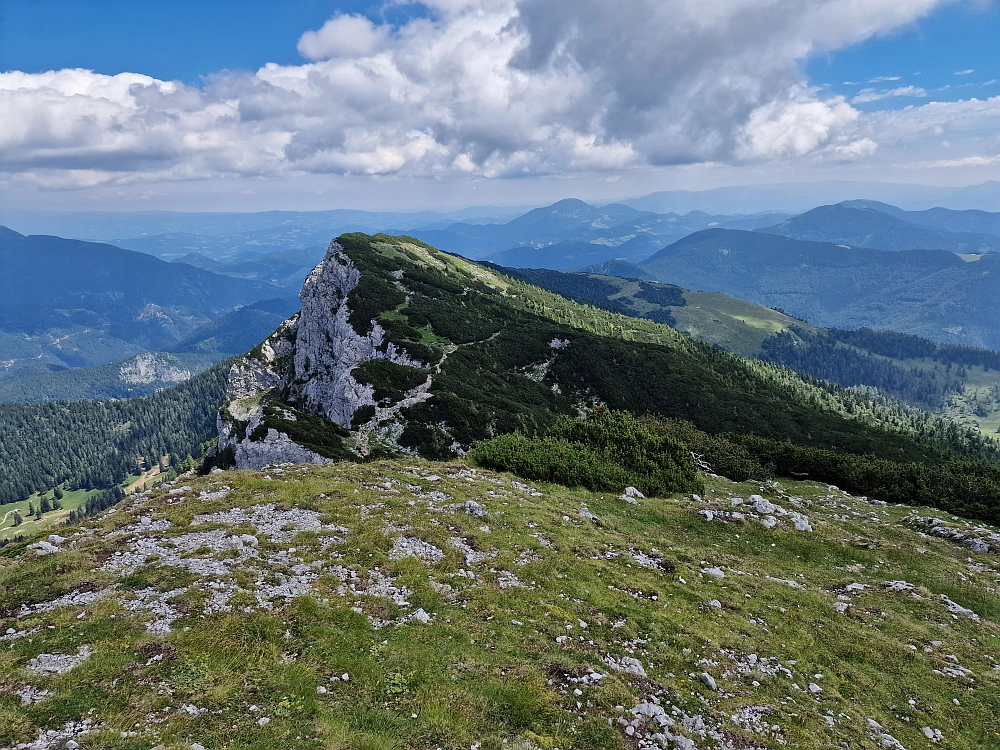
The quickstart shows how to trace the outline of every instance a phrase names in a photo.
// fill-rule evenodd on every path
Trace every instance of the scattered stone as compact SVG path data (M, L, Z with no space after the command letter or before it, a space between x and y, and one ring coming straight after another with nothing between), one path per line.
M823 692L823 690L818 684L814 683L808 683L808 689L811 693L815 694L819 694Z
M93 652L88 644L80 647L76 655L62 654L52 654L44 653L31 659L28 666L29 670L37 674L50 675L67 673L88 659Z
M639 490L630 486L625 488L624 492L618 498L627 503L634 505L638 505L638 500L645 497Z
M716 681L710 674L706 672L702 672L700 676L702 683L712 691L717 691L718 687Z
M642 663L633 657L622 657L618 659L610 655L606 655L602 659L609 667L617 671L643 677L647 676Z
M27 545L27 549L33 550L37 555L42 556L57 553L62 551L62 549L48 541L42 541Z
M797 531L808 532L812 532L813 528L810 523L809 519L803 514L796 512L791 512L790 516L794 527Z
M945 604L949 612L956 616L966 617L976 622L980 622L980 617L973 611L958 604L945 595L943 593L940 598Z
M27 743L21 743L13 746L13 750L79 750L80 746L76 739L98 728L89 719L67 722L62 729L56 729L42 730L35 741Z
M389 559L398 560L405 558L414 558L427 563L437 563L444 559L445 553L434 545L420 540L414 537L397 537L394 541L393 546L389 553Z
M943 733L938 729L933 729L928 726L924 726L921 730L926 737L933 743L940 743L943 739Z
M725 578L725 573L721 568L717 567L710 567L708 568L701 568L701 572L706 575L710 576L717 579L721 579Z
M887 750L906 750L906 748L894 737L886 732L878 722L868 717L866 720L872 739L879 743L879 745Z
M411 619L423 624L427 624L431 622L432 618L426 611L419 607L411 616L410 620Z
M482 505L473 500L468 500L465 504L465 512L477 518L484 518L488 516L488 513Z
M14 692L14 695L20 698L21 704L23 706L33 705L41 702L54 694L53 691L43 690L30 685L27 685L19 690Z

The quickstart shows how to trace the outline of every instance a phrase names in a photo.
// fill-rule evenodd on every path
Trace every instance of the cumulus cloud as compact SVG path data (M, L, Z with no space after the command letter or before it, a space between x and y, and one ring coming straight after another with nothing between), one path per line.
M358 58L371 56L381 47L388 35L388 28L384 26L376 26L366 17L359 15L338 14L329 20L317 31L308 31L299 40L297 49L306 59L317 60L337 57Z
M54 186L149 179L191 179L304 172L426 176L475 175L490 177L620 170L631 166L747 162L801 158L862 159L880 144L879 137L847 100L807 87L799 67L811 55L841 48L916 20L944 0L617 0L424 0L427 12L394 29L361 16L340 14L300 38L298 50L310 62L292 66L268 65L255 72L222 73L196 88L131 74L104 76L77 69L44 74L0 73L0 171Z

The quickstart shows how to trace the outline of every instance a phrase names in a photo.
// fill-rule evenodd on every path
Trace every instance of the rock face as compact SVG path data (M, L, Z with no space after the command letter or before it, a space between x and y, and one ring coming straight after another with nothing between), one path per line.
M262 345L233 365L229 375L226 403L218 415L219 453L232 451L232 460L239 469L259 469L279 463L331 463L330 459L297 443L288 434L266 424L265 406L285 401L296 404L301 411L321 416L348 430L359 407L375 405L374 386L356 381L351 372L365 362L382 358L401 365L420 366L385 340L385 330L373 320L367 335L360 335L349 322L351 311L347 303L348 296L359 284L360 272L338 243L332 242L323 261L309 275L300 294L301 312L283 323ZM285 408L281 416L288 422L296 421L295 415Z
M139 355L125 363L119 368L119 375L122 382L131 385L149 385L155 383L159 383L165 386L183 382L191 378L191 372L180 368L166 356L159 354L146 352Z
M360 272L335 241L330 247L325 258L307 278L300 294L301 312L296 331L294 351L294 374L291 385L291 395L308 411L319 414L344 427L350 427L354 414L360 406L375 404L372 385L358 383L350 373L355 367L370 360L385 359L404 365L419 365L407 358L390 342L383 351L385 331L376 321L371 321L371 328L366 336L359 335L348 321L351 312L347 304L347 296L360 282Z

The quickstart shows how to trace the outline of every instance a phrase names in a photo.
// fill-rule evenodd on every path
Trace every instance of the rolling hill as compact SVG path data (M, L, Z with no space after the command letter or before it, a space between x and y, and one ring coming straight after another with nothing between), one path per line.
M993 292L995 275L1000 272L1000 255L990 254L964 260L952 252L932 250L882 251L805 241L754 232L716 229L695 233L667 247L637 266L650 278L694 290L719 292L769 307L778 308L818 326L842 328L872 327L917 335L937 341L1000 349L1000 303ZM632 276L627 266L614 270ZM606 265L593 269L607 271Z
M772 226L757 229L758 232L783 236L795 239L895 251L926 249L936 249L965 254L978 254L1000 251L1000 235L940 230L913 223L868 205L852 202L819 207Z
M958 210L940 207L934 207L918 211L906 210L878 201L854 200L845 202L841 205L871 209L894 216L909 223L947 232L964 232L1000 236L1000 213L980 210Z
M530 269L497 269L504 273L575 300L614 312L664 323L699 340L741 356L760 359L789 367L800 373L844 386L875 388L902 401L990 435L1000 434L1000 352L937 342L910 335L871 329L850 330L818 328L782 312L718 293L689 291L669 285L609 276Z

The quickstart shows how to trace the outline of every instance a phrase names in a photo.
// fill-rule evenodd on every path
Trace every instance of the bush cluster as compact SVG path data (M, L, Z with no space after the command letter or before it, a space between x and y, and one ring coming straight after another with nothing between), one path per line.
M594 409L583 421L561 416L544 436L531 438L519 433L503 435L483 443L471 453L474 462L486 468L508 471L529 479L554 482L573 487L584 487L592 490L621 492L626 486L634 486L647 495L661 496L675 492L701 492L703 488L694 463L686 447L665 432L652 430L646 424L627 412Z

